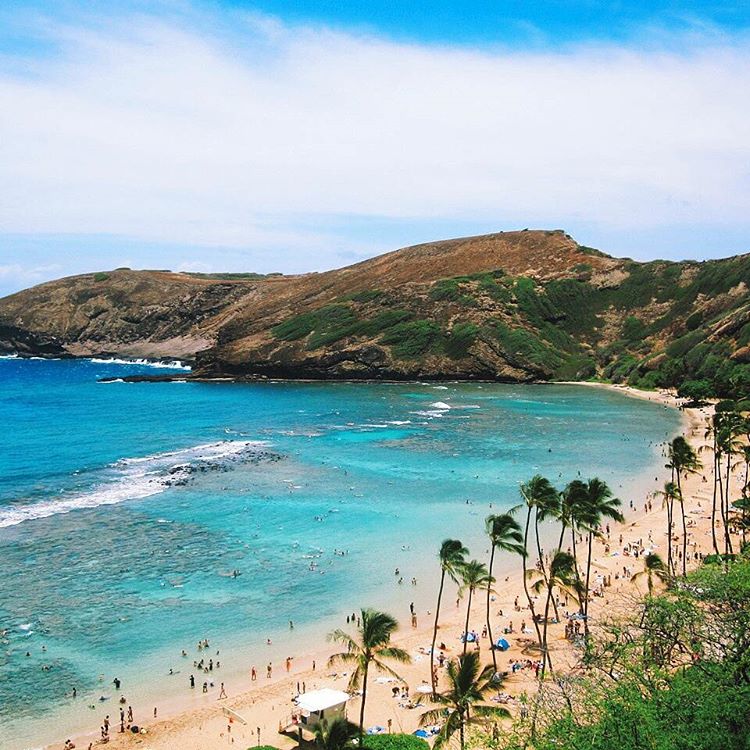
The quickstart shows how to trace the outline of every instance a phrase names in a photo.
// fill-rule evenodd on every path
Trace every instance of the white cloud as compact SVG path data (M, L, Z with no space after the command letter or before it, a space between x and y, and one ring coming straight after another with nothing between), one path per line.
M316 28L287 27L273 19L244 16L229 33L207 17L198 25L137 17L113 27L51 28L62 48L61 55L36 63L27 75L18 75L18 60L0 75L0 233L107 233L149 241L263 249L271 253L290 248L324 256L330 236L314 224L333 215L416 220L444 217L517 225L561 225L583 221L618 230L689 223L747 225L750 211L750 138L750 48L741 40L692 37L682 53L587 46L561 52L483 51L399 43Z
M13 264L0 264L0 284L5 285L29 285L49 278L53 276L61 270L60 264L53 264L30 267L26 267L14 262Z

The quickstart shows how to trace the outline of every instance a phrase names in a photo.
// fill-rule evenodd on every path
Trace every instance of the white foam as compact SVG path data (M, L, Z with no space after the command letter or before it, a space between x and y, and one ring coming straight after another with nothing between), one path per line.
M172 369L191 370L191 367L178 360L166 361L158 361L139 358L128 359L124 358L89 358L90 362L100 364L138 365L151 367L159 369Z
M19 356L16 354L6 354L4 355L0 355L0 360L11 359L19 359Z
M44 518L77 510L121 503L130 500L143 499L165 491L174 481L186 477L193 465L241 456L243 452L267 445L265 441L224 441L216 443L203 444L182 450L159 453L147 456L121 459L108 468L116 470L116 476L87 492L16 507L0 508L0 528L12 526L31 520Z
M442 410L450 410L452 407L448 404L444 402L440 401L437 401L430 405L435 409Z

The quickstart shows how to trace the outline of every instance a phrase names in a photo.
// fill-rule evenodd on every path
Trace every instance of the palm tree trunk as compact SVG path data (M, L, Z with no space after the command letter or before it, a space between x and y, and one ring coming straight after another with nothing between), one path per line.
M731 460L732 454L730 450L727 453L726 473L725 496L725 511L726 523L725 530L727 551L728 555L733 553L733 547L730 534L730 490L731 468Z
M680 504L683 535L683 542L682 547L683 551L682 560L682 576L686 578L687 543L687 532L684 499L682 495L681 484L681 476L680 472L677 472L677 485Z
M714 546L714 551L718 556L719 552L719 541L716 537L716 489L719 478L719 472L718 468L719 462L719 455L716 449L716 440L714 437L714 493L711 502L711 540Z
M462 713L460 719L459 726L459 730L460 746L461 750L465 750L465 741L464 722L464 718Z
M363 672L362 691L362 697L360 710L359 731L359 743L360 749L363 745L364 729L364 721L367 687L367 683L369 662L366 660Z
M542 648L542 634L538 623L536 617L533 600L529 591L527 577L526 555L522 556L523 576L523 585L531 616L537 635L538 643L541 650ZM527 550L528 533L530 522L531 509L529 508L526 521L524 535L524 549Z
M465 655L467 650L468 640L468 633L470 613L473 590L470 586L469 588L469 592L467 610L465 625L464 639L463 648L463 654Z
M538 508L535 513L535 535L538 557L540 564L540 569L546 586L548 582L548 578L543 556L539 535L538 514ZM559 615L556 603L553 598L553 606L556 618L559 619Z
M686 570L687 552L687 531L685 509L684 504L684 500L680 499L680 504L682 521L683 535L683 544L682 567L682 574L684 578L687 574Z
M668 528L667 541L668 545L667 562L667 567L671 575L674 573L674 568L672 544L673 509L673 502L671 498L667 498L666 502L667 508L667 522Z
M436 608L434 625L432 643L430 657L430 672L433 698L436 692L436 682L434 668L434 654L437 636L439 618L439 614L444 585L445 577L446 573L445 569L441 567L441 576Z
M725 511L724 499L725 495L724 490L721 464L719 464L718 469L719 504L720 517L722 522L724 541L724 555L728 554L727 533L727 521Z
M552 581L550 580L547 587L547 595L545 604L543 630L543 660L542 667L540 671L540 681L544 679L547 662L549 664L551 674L553 669L551 658L548 647L548 623L549 607L553 589Z
M589 598L590 576L593 536L593 531L589 531L588 536L588 547L586 573L584 597L584 603L583 612L585 617L584 622L584 628L585 636L588 637L589 633L588 618Z
M491 594L491 583L495 552L495 546L493 542L492 546L488 572L490 581L487 582L486 603L486 622L490 646L490 650L492 657L494 672L497 673L497 659L494 647L494 641L491 626L490 606Z

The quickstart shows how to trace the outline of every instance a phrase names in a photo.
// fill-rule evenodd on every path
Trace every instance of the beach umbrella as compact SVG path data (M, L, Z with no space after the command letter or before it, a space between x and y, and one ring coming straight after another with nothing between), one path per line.
M499 638L496 644L496 648L502 651L505 651L509 649L510 645L508 641L504 638Z
M420 737L421 738L425 738L425 739L430 737L430 735L426 730L422 729L419 729L414 732L413 731L414 736Z

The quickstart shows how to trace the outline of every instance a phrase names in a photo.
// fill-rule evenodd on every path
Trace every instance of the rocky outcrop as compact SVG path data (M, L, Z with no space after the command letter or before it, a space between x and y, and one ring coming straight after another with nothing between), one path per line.
M562 231L521 231L434 242L399 250L337 270L294 276L219 275L215 277L158 271L119 270L71 277L41 285L0 300L0 351L43 356L118 356L193 359L194 377L352 379L489 379L513 382L581 378L596 375L661 384L681 373L671 362L702 346L696 362L710 355L747 366L750 255L703 263L633 262L581 246Z

